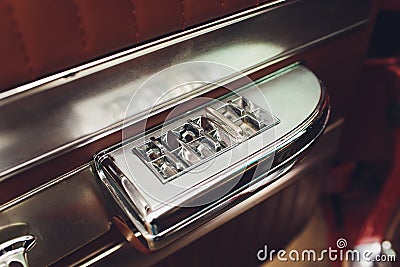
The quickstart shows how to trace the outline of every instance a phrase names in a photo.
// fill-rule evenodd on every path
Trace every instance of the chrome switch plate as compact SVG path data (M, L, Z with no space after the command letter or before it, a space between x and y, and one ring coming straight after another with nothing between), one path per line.
M183 236L202 224L216 217L265 188L288 171L304 154L324 131L330 113L329 96L316 76L304 66L294 64L238 89L217 99L209 99L193 103L194 98L176 105L178 112L162 124L148 130L144 130L142 135L134 136L115 146L98 153L94 160L96 171L103 184L117 205L116 214L135 234L134 235L147 250L156 250Z
M199 110L185 115L186 122L180 125L173 122L174 128L159 135L152 133L145 135L145 143L135 147L132 150L153 172L160 180L163 183L168 182L198 166L254 136L270 128L279 123L279 119L252 102L241 96L235 94L222 100L203 107Z

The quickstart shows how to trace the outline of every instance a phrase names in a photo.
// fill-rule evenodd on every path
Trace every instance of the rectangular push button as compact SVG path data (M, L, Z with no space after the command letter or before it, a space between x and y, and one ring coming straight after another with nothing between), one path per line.
M254 136L279 122L274 116L243 97L235 95L225 99L220 103L202 107L200 112L200 116L188 115L186 122L180 125L172 126L173 128L160 136L153 136L151 133L145 136L146 143L133 148L133 152L142 160L163 183L171 180L206 161Z

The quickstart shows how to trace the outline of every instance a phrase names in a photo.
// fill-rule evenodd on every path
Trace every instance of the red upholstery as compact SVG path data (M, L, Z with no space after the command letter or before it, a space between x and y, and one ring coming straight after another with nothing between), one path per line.
M102 56L106 54L132 46L166 34L182 30L188 27L260 4L258 0L130 0L37 0L33 1L25 0L0 0L0 92L16 86Z

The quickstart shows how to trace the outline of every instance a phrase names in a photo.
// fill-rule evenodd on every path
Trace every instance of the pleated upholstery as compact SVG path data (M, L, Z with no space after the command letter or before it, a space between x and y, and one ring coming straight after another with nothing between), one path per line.
M215 19L259 4L258 0L126 0L37 0L33 1L25 0L0 0L0 92L8 89L72 67L123 49L131 47L170 34L181 31L189 27Z

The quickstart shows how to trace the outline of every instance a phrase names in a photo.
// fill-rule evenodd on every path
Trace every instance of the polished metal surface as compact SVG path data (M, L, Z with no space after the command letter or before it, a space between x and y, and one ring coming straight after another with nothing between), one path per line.
M226 212L219 215L207 223L200 226L184 237L168 246L151 254L145 254L138 251L130 244L122 243L89 260L87 264L98 267L116 265L123 267L134 266L152 266L161 260L177 251L186 247L196 240L224 225L257 205L266 205L266 207L261 207L260 214L270 214L274 212L269 208L275 204L279 207L279 200L269 204L270 199L278 192L284 196L292 192L283 193L285 188L307 177L315 175L319 181L326 175L326 171L323 166L332 160L337 150L337 145L341 135L343 123L343 118L329 125L323 135L312 149L312 150L297 167L283 177ZM263 223L265 223L263 228L264 232L271 230L268 222L274 222L276 218L271 218ZM299 201L307 199L310 196L306 194L300 197ZM203 256L208 256L209 250L207 253L202 251ZM306 182L305 187L313 186ZM228 236L235 237L230 231ZM215 247L210 245L212 251ZM256 250L253 252L248 252L254 255ZM299 213L304 214L304 209ZM264 242L269 239L261 239ZM287 228L282 229L284 232Z
M29 228L28 233L35 237L36 243L35 247L29 253L28 257L30 266L47 266L91 241L107 232L110 226L108 216L101 197L98 191L98 187L89 166L86 165L49 183L10 202L0 206L0 226L14 225L18 225L24 222ZM0 228L0 239L3 231Z
M185 122L176 123L178 119L173 122L168 122L170 125L163 124L163 130L161 135L156 131L145 136L145 143L132 148L132 150L159 179L162 183L169 182L181 175L212 159L237 145L279 123L279 120L274 117L266 111L241 96L234 94L234 95L217 102L190 112L183 117ZM140 166L135 166L135 172L140 172L136 169ZM166 131L166 127L173 129ZM245 107L243 103L247 104Z
M298 159L324 130L329 116L329 104L328 97L318 79L303 66L294 65L255 82L256 86L246 86L237 90L234 95L215 103L208 103L197 110L185 114L169 124L164 124L162 128L141 138L147 140L144 146L141 139L128 142L102 152L95 158L96 168L102 181L124 213L119 215L130 220L139 232L146 246L151 250L158 249L182 236L190 230L218 215L222 210L226 210L236 203L271 183L289 170ZM164 154L163 136L174 130L183 133L176 125L186 125L195 117L199 117L198 112L205 112L214 119L215 124L231 124L238 121L244 113L244 109L238 109L234 114L227 114L227 107L231 104L245 106L251 111L264 113L259 124L269 122L263 130L259 129L249 136L235 123L228 127L235 130L231 137L237 143L228 150L226 149L215 155L215 160L206 166L205 161L193 166L192 172L182 172L178 177L178 169L168 174L159 173L164 169L152 170L148 168L152 160L159 160L160 167L172 155ZM269 112L275 115L279 120L257 106L263 101L259 90L268 103ZM172 163L180 157L169 161L168 169L178 165ZM190 140L201 135L193 131ZM132 153L139 148L142 152ZM214 113L209 114L211 106Z
M77 77L72 77L78 74L81 77L97 71L105 69L111 66L119 64L135 58L141 55L148 53L150 51L145 51L139 55L135 52L149 47L153 47L152 51L161 48L172 45L191 38L240 22L264 12L266 8L270 8L288 1L297 1L295 0L272 0L247 10L239 11L227 17L216 20L196 27L163 37L161 36L155 40L143 44L130 49L127 49L78 66L49 76L37 80L8 90L4 92L0 92L0 99L7 98L33 89L38 90L44 90L49 87L54 86L53 82L56 81L56 84L64 83L69 80L73 80ZM64 78L67 79L63 81L58 79Z
M261 7L224 20L219 27L217 22L207 27L177 36L171 36L156 44L139 48L119 57L40 86L17 94L4 96L0 103L0 180L4 180L25 169L86 144L121 129L126 109L131 98L143 82L155 73L170 66L186 62L199 61L211 61L233 67L245 74L267 66L329 38L364 24L368 21L372 1L358 0L350 1L346 0L332 1L309 0L287 2L283 6ZM170 88L160 87L147 91L142 105L137 107L136 115L129 119L134 123L148 110L151 103ZM172 97L159 105L153 112L159 112L180 101L212 89L197 87L181 90L180 98ZM206 69L201 69L202 74L209 75L211 80L218 81L225 77L229 77L230 73L215 74ZM186 75L196 75L196 73L182 73L182 78Z
M284 9L280 7L262 7L205 27L177 36L171 36L151 44L131 50L105 60L56 75L35 88L19 88L6 95L0 94L0 181L11 177L22 170L98 139L122 128L122 123L129 100L145 80L159 70L179 63L210 60L235 67L246 74L258 70L325 40L363 25L367 22L372 1L323 1L310 0L288 2ZM96 181L87 165L71 173L67 174L0 207L0 225L23 221L29 222L32 226L32 233L39 242L29 255L34 266L45 266L59 259L109 230L109 219L103 206L104 199L98 195ZM200 227L160 253L165 255L182 247L267 198L278 191L304 169L300 168L276 181L268 187L255 192L253 196L215 218L207 224ZM180 99L172 98L161 104L154 112L159 112L182 100L186 100L213 88L191 88L184 91ZM132 117L130 123L137 121L146 113L150 103L168 88L155 88L142 98L147 100L138 108L136 116ZM130 248L124 260L130 266L142 261L155 261L156 257L143 255ZM127 245L120 244L110 250L96 256L84 266L89 266L103 257L108 257L114 265L116 259L109 256ZM330 148L325 147L313 160L320 163ZM216 81L222 78L206 70L200 70ZM282 17L291 18L283 21Z
M24 235L26 236L17 237L13 239L0 244L0 267L8 267L14 264L19 264L24 267L28 267L27 253L32 249L35 244L35 237L31 235Z

